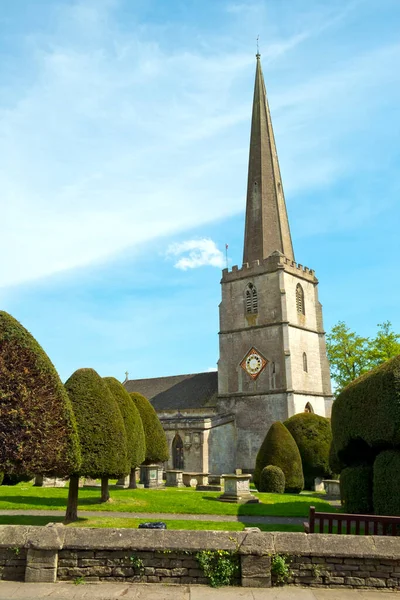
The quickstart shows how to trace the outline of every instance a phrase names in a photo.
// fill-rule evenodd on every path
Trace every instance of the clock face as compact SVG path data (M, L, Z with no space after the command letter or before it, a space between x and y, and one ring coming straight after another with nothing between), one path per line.
M256 379L265 367L268 362L253 346L249 351L241 362L241 366L251 378Z
M252 375L257 374L261 371L262 367L262 361L261 357L257 354L255 353L251 353L246 359L246 371L250 374Z

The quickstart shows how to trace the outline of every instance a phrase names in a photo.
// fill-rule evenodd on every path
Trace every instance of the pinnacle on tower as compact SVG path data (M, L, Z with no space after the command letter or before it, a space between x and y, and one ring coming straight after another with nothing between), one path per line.
M250 263L257 259L261 260L269 256L275 251L279 251L289 259L294 260L294 256L288 219L275 142L260 59L260 54L256 53L257 61L253 105L249 160L244 249L243 263Z

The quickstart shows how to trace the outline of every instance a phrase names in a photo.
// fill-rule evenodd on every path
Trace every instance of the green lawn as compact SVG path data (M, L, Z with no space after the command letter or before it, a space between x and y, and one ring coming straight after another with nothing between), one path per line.
M204 521L168 520L166 523L168 529L175 530L211 530L234 531L241 531L246 527L255 525L238 522ZM155 521L151 520L131 518L80 518L75 522L66 526L69 527L83 527L106 528L137 528L140 523L144 522ZM0 516L0 525L35 525L44 526L51 522L63 522L63 516L53 516L49 517L41 516L3 516ZM263 531L303 531L302 526L292 525L256 525Z
M172 488L156 490L140 489L135 490L119 489L110 486L112 501L108 503L99 503L100 488L80 488L79 493L79 510L148 513L153 513L229 515L256 515L298 517L307 517L309 513L309 506L313 505L318 510L326 512L335 512L335 508L322 498L314 494L303 493L299 495L256 494L260 500L260 504L249 504L241 505L218 502L217 498L220 494L216 492L199 492L191 488L178 489ZM68 488L38 488L26 483L22 483L15 486L0 486L0 509L43 510L65 510Z

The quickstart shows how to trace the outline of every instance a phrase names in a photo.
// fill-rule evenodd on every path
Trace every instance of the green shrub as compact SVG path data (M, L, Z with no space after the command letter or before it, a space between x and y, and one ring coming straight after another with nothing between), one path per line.
M4 475L3 473L3 485L12 486L16 485L22 482L26 482L31 481L34 477L34 475L24 474L9 474L5 473Z
M116 379L112 377L106 377L104 379L118 404L123 418L127 437L127 447L129 464L131 468L136 468L145 460L145 438L143 426L141 418L137 408L129 394L121 383Z
M373 512L372 497L372 467L369 465L357 465L359 466L348 467L342 470L340 477L340 489L344 512L352 514L369 514Z
M332 433L329 419L313 413L304 412L294 415L283 423L292 435L298 447L300 453L306 489L310 490L314 488L314 481L317 476L322 478L331 476L331 470L329 464L329 452L332 439Z
M333 477L338 476L341 472L344 467L343 463L339 460L334 444L333 440L332 440L329 451L329 466Z
M388 450L378 454L373 466L373 504L375 514L382 515L400 516L400 450Z
M382 447L392 448L400 445L400 355L399 355L353 381L341 392L333 404L332 411L332 427L334 443L340 460L348 466L363 462L372 464L377 450L381 451Z
M281 468L273 465L268 465L262 469L260 479L259 492L276 493L283 494L285 490L285 476Z
M261 472L264 467L268 465L273 465L281 468L285 476L285 492L294 493L300 492L304 486L304 481L300 454L296 444L291 434L285 426L280 422L275 422L271 426L263 442L257 455L255 469L253 477L257 489L259 489Z
M94 478L111 477L126 475L130 472L130 465L127 458L127 439L122 416L117 403L106 382L92 369L85 368L75 371L67 381L65 386L71 400L75 414L81 446L82 463L78 474Z
M40 473L46 475L67 475L79 468L80 458L79 443L74 416L69 398L52 363L42 348L28 331L8 313L0 311L0 454L0 469L8 474Z
M142 420L145 437L146 452L145 463L148 464L167 461L169 457L168 445L165 433L156 412L150 402L143 395L133 392L130 395L138 410Z

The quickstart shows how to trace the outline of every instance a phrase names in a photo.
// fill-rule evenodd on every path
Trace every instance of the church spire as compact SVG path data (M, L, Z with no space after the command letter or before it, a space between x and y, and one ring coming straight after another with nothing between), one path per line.
M257 51L257 59L252 118L249 161L244 250L243 262L250 263L257 259L261 260L277 250L293 261L294 256L286 207L272 125L260 59L260 55Z

